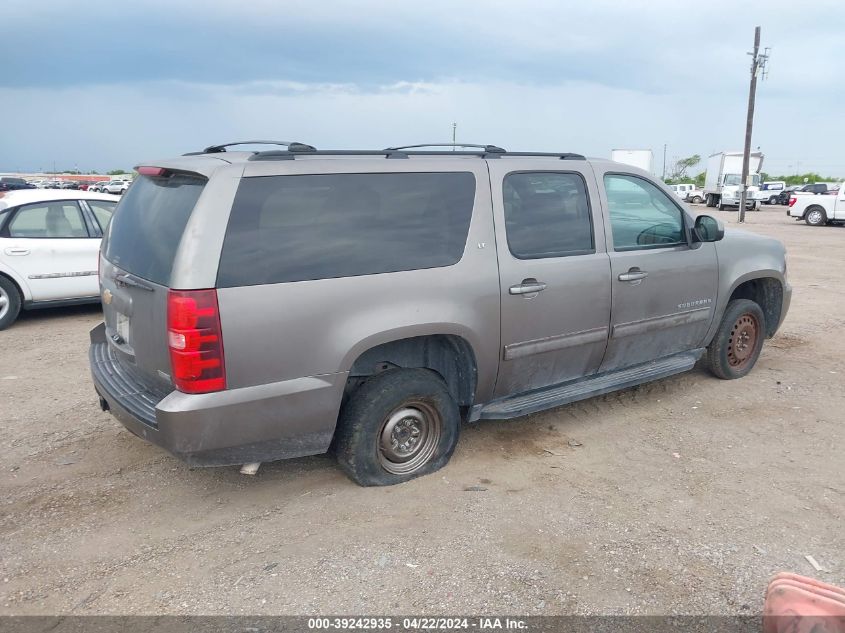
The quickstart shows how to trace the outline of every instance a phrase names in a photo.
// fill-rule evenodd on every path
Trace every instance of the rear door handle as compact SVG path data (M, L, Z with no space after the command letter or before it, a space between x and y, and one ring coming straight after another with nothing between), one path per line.
M546 283L540 282L533 278L529 278L523 280L520 284L509 287L509 294L514 295L519 295L536 294L548 287Z
M648 273L640 270L636 268L631 268L628 272L619 274L618 277L619 281L632 282L639 281L647 277Z
M30 252L30 250L25 248L19 247L9 247L5 249L5 254L12 256L17 256L28 255Z

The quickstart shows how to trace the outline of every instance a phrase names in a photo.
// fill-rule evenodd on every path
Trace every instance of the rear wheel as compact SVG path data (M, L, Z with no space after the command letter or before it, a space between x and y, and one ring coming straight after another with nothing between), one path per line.
M774 205L777 204L778 201L778 197L776 196L771 196L768 201L769 206L770 205Z
M352 394L341 413L335 438L335 453L339 464L354 481L363 486L379 486L397 484L435 471L446 465L454 450L459 436L460 418L458 407L440 376L429 369L393 369L372 376Z
M765 336L765 319L762 309L756 302L746 299L732 300L728 305L717 332L707 349L706 362L709 370L716 376L723 379L734 379L743 377L751 371L760 354Z
M16 286L6 277L0 275L0 330L7 328L17 319L21 308L21 296Z
M716 205L719 211L723 211L726 208L721 199L720 197L717 202Z
M805 218L806 225L815 226L820 226L826 224L827 221L826 214L823 208L818 206L812 206L806 211Z
M700 196L696 195L695 197L694 195L691 201L696 204L700 204L702 202L702 198Z

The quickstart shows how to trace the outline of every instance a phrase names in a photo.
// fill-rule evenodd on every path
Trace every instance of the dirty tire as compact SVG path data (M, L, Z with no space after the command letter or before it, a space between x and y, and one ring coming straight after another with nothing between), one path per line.
M716 334L707 349L706 362L708 369L719 378L727 380L741 378L750 372L759 357L765 336L765 319L762 309L756 302L746 299L740 299L729 302Z
M817 205L815 205L808 208L805 213L805 223L811 226L821 226L827 224L827 217L824 209Z
M459 436L460 416L458 407L440 376L429 369L393 369L372 376L353 393L341 411L334 444L336 458L343 470L358 484L364 486L381 486L397 484L436 471L444 466L452 456Z
M21 296L15 284L6 277L0 274L0 330L7 329L17 318L21 308Z

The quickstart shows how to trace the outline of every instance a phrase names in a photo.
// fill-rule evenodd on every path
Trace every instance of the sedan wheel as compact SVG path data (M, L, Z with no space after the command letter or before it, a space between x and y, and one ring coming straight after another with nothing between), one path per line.
M11 325L17 318L21 309L22 299L15 285L6 277L0 275L0 331Z

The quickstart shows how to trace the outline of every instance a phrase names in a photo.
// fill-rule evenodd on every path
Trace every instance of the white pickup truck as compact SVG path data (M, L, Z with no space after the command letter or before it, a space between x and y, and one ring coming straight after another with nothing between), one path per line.
M791 195L788 205L787 215L799 219L803 219L808 225L817 226L832 224L845 223L845 187L841 187L836 195Z

